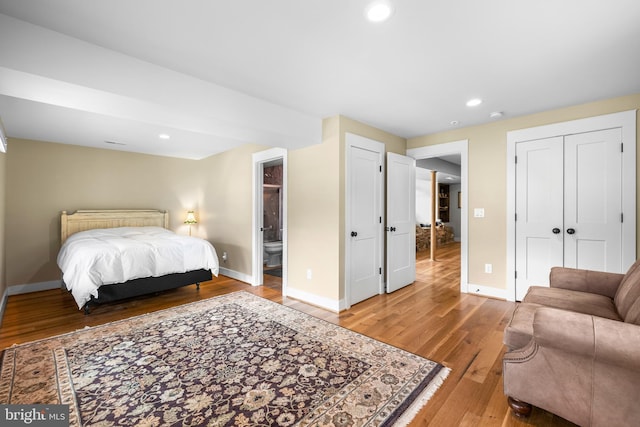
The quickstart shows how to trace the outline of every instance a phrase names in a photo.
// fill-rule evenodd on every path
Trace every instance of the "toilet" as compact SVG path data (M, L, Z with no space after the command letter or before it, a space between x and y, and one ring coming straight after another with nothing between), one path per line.
M281 265L282 261L282 247L283 249L282 241L273 241L269 242L264 242L265 261L267 267L273 267Z

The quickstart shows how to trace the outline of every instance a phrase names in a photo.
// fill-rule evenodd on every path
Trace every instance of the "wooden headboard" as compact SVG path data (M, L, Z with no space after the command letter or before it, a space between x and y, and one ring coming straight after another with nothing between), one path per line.
M156 210L78 210L70 215L64 210L61 215L61 243L64 243L68 237L75 233L82 231L101 228L106 228L150 226L155 226L168 228L168 212Z

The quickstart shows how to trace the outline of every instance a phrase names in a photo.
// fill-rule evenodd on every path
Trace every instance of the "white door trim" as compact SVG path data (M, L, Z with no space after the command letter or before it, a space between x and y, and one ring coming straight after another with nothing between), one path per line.
M624 145L623 158L622 200L624 214L622 251L623 263L624 268L628 268L636 259L636 109L623 112L615 113L536 127L507 132L507 300L515 301L515 282L516 262L515 249L516 227L515 214L516 186L515 181L516 166L515 161L516 143L539 139L614 128L622 128L622 141Z
M461 256L460 291L464 293L468 292L469 285L468 280L468 140L461 140L452 142L416 148L407 150L407 155L416 159L421 159L437 157L450 154L460 154L461 158L461 238Z
M252 271L251 284L254 286L260 286L263 282L263 244L262 233L259 229L262 227L263 215L262 199L263 187L263 175L262 177L263 164L275 160L282 159L283 165L283 180L282 189L283 199L282 204L283 220L282 243L283 241L282 264L282 295L287 297L288 271L288 233L287 208L288 204L287 175L287 150L280 148L274 148L256 153L252 155L253 168L252 179L253 184L252 189L253 211L252 218Z
M384 200L385 164L384 160L385 146L383 143L351 133L345 133L345 198L344 202L345 208L345 226L343 239L345 251L344 284L344 309L349 309L351 306L351 292L350 288L351 266L351 245L349 244L350 234L352 228L349 198L351 193L351 188L349 176L349 172L351 167L349 154L352 147L360 148L378 153L379 163L381 166L381 171L379 202L379 213L382 218L382 222L378 230L378 241L380 242L378 250L378 257L379 265L384 268L383 250L384 246L384 238L383 227L385 223ZM383 274L379 275L379 294L385 293L384 292Z

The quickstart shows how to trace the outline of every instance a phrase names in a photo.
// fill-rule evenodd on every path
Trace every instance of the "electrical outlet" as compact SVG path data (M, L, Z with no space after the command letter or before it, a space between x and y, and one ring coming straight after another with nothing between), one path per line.
M485 264L485 273L492 273L492 264Z
M474 208L474 217L478 218L482 218L486 215L485 214L484 208Z
M227 260L227 253L228 252L224 251L222 257L223 262L226 262Z

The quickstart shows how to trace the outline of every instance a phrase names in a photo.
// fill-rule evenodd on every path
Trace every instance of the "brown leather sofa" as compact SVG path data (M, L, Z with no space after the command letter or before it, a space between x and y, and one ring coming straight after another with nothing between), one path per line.
M640 426L640 263L639 259L626 274L619 274L555 267L550 272L550 287L532 286L522 302L518 304L504 333L504 342L508 349L503 358L504 392L515 415L528 417L532 405L546 410L581 426Z

